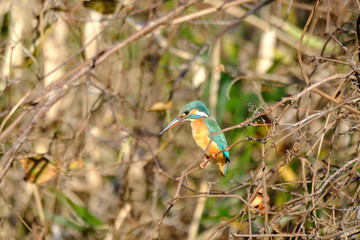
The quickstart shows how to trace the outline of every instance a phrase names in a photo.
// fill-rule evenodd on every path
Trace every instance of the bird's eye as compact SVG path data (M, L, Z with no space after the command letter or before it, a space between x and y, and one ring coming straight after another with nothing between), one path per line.
M185 112L184 110L184 114L183 112L180 117L184 118L185 117L189 114L189 112L187 109Z

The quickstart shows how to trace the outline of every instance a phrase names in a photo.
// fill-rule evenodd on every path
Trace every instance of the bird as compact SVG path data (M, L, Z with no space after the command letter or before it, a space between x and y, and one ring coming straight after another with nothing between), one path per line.
M224 134L221 132L213 136L213 133L219 132L221 130L218 124L214 118L210 117L210 113L208 109L204 103L200 101L196 100L188 103L182 108L177 117L166 126L159 134L160 135L184 121L190 121L192 131L192 135L195 142L204 152L204 161L198 166L201 168L205 168L208 162L212 160L217 164L222 175L226 176L227 167L230 160L230 156L226 139Z

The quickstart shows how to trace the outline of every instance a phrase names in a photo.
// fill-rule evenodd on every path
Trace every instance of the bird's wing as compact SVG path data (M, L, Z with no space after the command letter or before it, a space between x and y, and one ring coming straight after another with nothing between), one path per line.
M216 120L210 117L211 118L206 118L206 120L205 122L209 130L209 138L213 137L212 136L212 133L217 132L221 130ZM222 133L220 133L216 135L215 136L213 140L213 141L217 143L217 144L221 151L222 150L226 149L228 147L226 139L224 134ZM223 153L225 157L227 162L229 162L229 151L224 151Z

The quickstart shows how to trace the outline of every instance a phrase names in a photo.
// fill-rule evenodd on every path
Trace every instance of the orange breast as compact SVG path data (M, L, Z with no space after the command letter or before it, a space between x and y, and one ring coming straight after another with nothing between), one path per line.
M210 140L208 129L202 119L198 119L191 122L192 132L193 137L196 143L201 149L205 150L208 146L210 142L211 138ZM210 155L218 153L220 150L217 146L215 142L211 142L211 144L208 149L207 153ZM223 157L222 154L218 154L219 157Z

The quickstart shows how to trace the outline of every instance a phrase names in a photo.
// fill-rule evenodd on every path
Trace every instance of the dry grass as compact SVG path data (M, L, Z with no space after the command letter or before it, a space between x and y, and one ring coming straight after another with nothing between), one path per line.
M2 12L1 52L0 147L0 193L0 237L6 239L293 239L360 239L359 103L360 97L359 43L360 33L360 1L264 1L238 0L222 2L217 0L169 1L126 1L122 4L98 1L83 2L71 1L35 1L19 0L11 4L0 0ZM209 104L212 115L217 118L228 140L231 158L227 176L222 178L214 164L199 170L202 154L190 138L189 126L178 127L159 138L158 133L185 103L198 98Z

